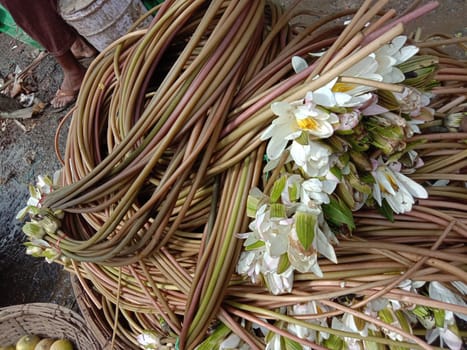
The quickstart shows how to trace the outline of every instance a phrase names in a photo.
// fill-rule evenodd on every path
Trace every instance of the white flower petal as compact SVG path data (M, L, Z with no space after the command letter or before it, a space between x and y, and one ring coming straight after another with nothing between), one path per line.
M318 228L316 231L316 248L318 252L334 263L337 263L337 259L334 248L333 247L329 242L327 238L322 231Z
M425 188L413 180L399 172L394 173L398 181L403 184L405 189L412 195L417 198L428 198L428 194Z
M455 294L449 289L439 282L438 281L434 281L429 284L429 294L430 298L441 301L461 306L467 307L466 302L459 296ZM467 314L457 313L454 314L465 321L467 321Z
M283 138L273 138L275 139L271 139L267 146L266 152L269 159L273 160L278 159L280 158L287 145L288 142L289 141Z
M273 113L279 116L284 115L291 113L292 109L292 107L289 103L280 101L278 102L273 102L271 105L271 109Z
M241 338L237 335L234 333L232 333L220 344L219 349L220 350L227 350L236 349L239 347L241 340Z
M292 65L293 68L296 73L299 73L307 68L308 68L308 64L306 60L299 56L293 56L291 61Z

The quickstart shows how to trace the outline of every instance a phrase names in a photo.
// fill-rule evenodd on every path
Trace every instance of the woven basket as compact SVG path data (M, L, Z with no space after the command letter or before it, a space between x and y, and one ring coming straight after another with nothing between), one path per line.
M0 308L0 346L5 346L16 343L20 337L27 334L33 334L42 337L61 338L65 338L71 341L74 345L74 350L100 350L98 343L82 317L75 312L62 306L49 303L31 303L11 306Z

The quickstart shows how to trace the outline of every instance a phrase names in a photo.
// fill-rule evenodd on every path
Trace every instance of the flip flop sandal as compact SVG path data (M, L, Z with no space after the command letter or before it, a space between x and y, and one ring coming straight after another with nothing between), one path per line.
M77 97L79 90L68 90L58 89L56 93L54 98L50 101L51 106L56 109L63 109L67 107L75 101Z

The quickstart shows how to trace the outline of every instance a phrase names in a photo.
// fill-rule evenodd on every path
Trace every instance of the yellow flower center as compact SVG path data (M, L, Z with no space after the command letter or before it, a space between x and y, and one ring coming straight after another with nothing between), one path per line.
M337 83L333 86L332 91L335 92L347 92L351 90L356 86L355 84L345 83Z
M313 118L309 117L301 119L297 119L297 123L300 129L305 130L317 130L319 126L318 122Z

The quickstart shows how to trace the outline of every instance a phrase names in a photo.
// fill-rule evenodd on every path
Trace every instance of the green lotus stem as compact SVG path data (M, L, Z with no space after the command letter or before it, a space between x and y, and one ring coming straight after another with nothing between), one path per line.
M221 210L219 214L223 220L231 219L226 221L227 227L224 228L225 232L219 251L219 255L216 259L216 264L210 264L213 269L211 273L208 268L207 274L210 278L207 281L206 289L203 291L198 310L189 328L187 340L187 345L194 344L195 340L203 336L202 330L207 328L207 323L212 316L212 312L220 305L220 300L219 296L222 294L223 280L226 276L226 271L231 271L233 267L227 262L232 261L233 255L236 249L232 241L234 237L235 232L242 232L238 229L245 224L243 224L245 220L241 220L239 215L244 215L244 208L246 208L246 199L250 186L249 171L248 162L246 162L241 171L237 189L232 204L227 207L231 210L231 214L224 217ZM233 171L231 174L232 179L238 178ZM220 207L223 205L221 200Z

